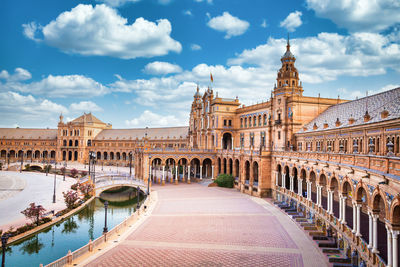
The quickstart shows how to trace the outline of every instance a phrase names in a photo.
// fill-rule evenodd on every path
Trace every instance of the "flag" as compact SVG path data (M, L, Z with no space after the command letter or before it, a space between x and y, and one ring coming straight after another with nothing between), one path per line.
M213 77L211 72L210 71L210 77L212 83L213 81Z

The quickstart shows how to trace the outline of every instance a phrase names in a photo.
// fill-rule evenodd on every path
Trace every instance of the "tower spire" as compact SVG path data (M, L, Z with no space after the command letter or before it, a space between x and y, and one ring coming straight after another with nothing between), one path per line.
M287 46L287 51L290 51L290 38L289 33L288 31L287 40L287 45L286 48Z

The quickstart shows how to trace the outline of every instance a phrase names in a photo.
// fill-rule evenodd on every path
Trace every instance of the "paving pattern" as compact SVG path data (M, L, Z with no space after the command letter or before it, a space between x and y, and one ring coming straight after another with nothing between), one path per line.
M327 266L326 259L313 242L292 220L271 204L264 200L250 197L232 189L210 188L192 183L191 185L169 185L162 187L152 187L158 192L158 201L151 215L132 233L118 245L103 253L85 266L234 266Z

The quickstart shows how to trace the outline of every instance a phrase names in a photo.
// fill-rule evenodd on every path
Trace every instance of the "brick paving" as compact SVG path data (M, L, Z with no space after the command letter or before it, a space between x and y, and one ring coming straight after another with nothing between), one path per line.
M233 266L327 266L326 260L319 250L312 241L294 222L271 204L261 199L256 199L240 193L233 189L210 188L196 184L175 186L177 185L156 186L152 189L157 190L158 201L151 214L134 232L129 235L116 246L106 251L85 266Z

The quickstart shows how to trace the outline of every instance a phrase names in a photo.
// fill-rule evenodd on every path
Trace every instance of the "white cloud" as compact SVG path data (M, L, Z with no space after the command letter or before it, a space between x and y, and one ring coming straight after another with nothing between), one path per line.
M291 13L281 22L280 23L280 27L284 27L285 28L290 32L294 32L296 29L298 27L302 25L302 19L301 21L302 12L298 11L296 11Z
M100 107L95 103L91 101L82 101L78 103L72 103L69 108L70 111L75 112L99 112L103 110L101 107Z
M317 16L331 20L339 26L348 29L353 32L358 31L365 31L378 32L383 30L400 22L400 2L395 0L375 0L371 1L363 0L307 0L307 7L315 11Z
M234 36L238 36L243 34L246 32L250 25L247 21L243 20L241 20L238 18L233 16L228 12L222 12L224 13L220 16L215 17L210 19L207 24L210 28L217 30L217 31L226 32L225 39L228 39Z
M41 29L41 26L39 25L35 22L29 22L31 23L24 24L22 25L23 29L23 34L29 39L35 40L36 41L40 41L39 39L35 38L35 33L36 35L37 31Z
M131 120L126 120L125 122L127 126L132 127L162 127L174 125L186 125L186 121L182 121L182 120L177 118L175 115L159 114L153 113L153 112L149 110L145 110L140 116Z
M202 47L200 45L196 44L191 44L190 48L192 49L190 50L197 51L202 49Z
M124 5L128 3L135 3L141 1L139 0L96 0L97 2L101 2L106 4L112 7L119 7Z
M264 18L260 26L263 28L266 28L268 26L265 19Z
M213 4L213 0L194 0L194 1L199 3L204 2L205 2L209 4Z
M63 106L46 99L36 98L31 95L23 95L16 92L8 91L0 92L0 109L1 116L0 117L0 125L8 127L17 123L25 126L36 126L45 122L49 126L55 126L57 116L61 113L66 113L69 111Z
M189 16L193 16L192 12L190 11L192 10L187 10L183 11L183 14Z
M127 19L120 16L115 9L103 4L94 6L80 4L70 11L63 12L54 20L40 29L43 36L43 42L50 46L56 47L67 53L75 53L83 55L92 55L116 57L126 59L131 59L139 57L151 57L165 55L172 51L179 53L182 49L181 44L170 37L171 30L171 23L166 19L160 19L156 23L148 21L143 18L137 18L133 24L127 24ZM37 40L34 33L32 36L29 32L24 34L34 40Z
M336 33L321 33L315 37L311 37L292 39L291 44L291 50L297 58L296 66L299 68L300 77L304 82L317 83L334 80L339 76L345 75L350 76L367 76L385 74L389 68L400 72L400 68L396 62L400 62L400 45L396 43L391 42L387 36L371 33L357 33L346 36L340 35ZM228 60L228 64L232 65L237 64L251 64L268 68L272 71L276 71L280 66L280 62L276 60L276 55L281 55L284 53L286 40L280 39L269 38L266 44L260 45L253 49L245 50L234 58Z
M0 90L5 91L9 90L38 95L43 95L51 98L64 97L90 97L103 95L109 92L108 88L88 77L80 75L74 75L56 76L50 75L42 79L42 80L29 83L19 82L24 79L30 78L30 73L25 70L17 72L16 68L16 74L10 76L5 83L0 83ZM1 71L2 75L7 71ZM19 78L12 78L17 77Z
M145 73L156 75L163 75L173 73L177 73L182 72L182 70L180 66L175 64L173 64L166 62L155 61L155 62L148 63L145 67L144 70Z
M31 77L32 77L30 72L22 68L16 68L14 72L14 74L10 75L6 70L2 70L0 73L0 79L4 79L8 82L24 81L25 80L31 79Z

